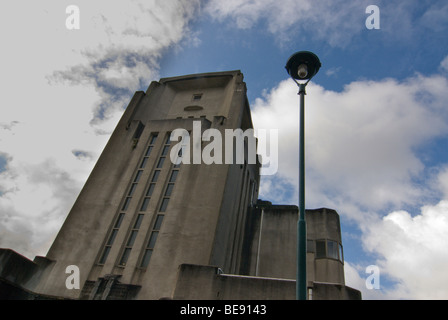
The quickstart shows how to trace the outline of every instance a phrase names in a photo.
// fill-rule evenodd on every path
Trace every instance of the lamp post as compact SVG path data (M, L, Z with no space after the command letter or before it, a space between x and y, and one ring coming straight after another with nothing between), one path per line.
M305 213L305 168L304 145L305 141L304 126L304 118L305 114L304 109L304 99L306 86L313 76L317 74L321 66L319 59L314 53L307 51L299 51L292 55L288 60L285 68L290 76L295 81L299 88L300 102L299 139L299 217L297 227L297 263L296 286L296 300L307 300L307 277L306 266L307 244Z

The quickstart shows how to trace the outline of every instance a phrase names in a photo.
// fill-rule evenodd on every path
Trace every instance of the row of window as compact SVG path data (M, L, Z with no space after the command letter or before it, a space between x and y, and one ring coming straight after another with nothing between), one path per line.
M169 152L170 144L170 135L168 134L163 146L162 150L151 178L137 215L125 243L121 257L118 265L125 266L130 255L133 246L144 217L144 213L147 209L152 195L160 175L161 170ZM156 142L158 134L152 134L150 141L142 160L125 198L119 214L112 229L101 256L99 260L99 264L104 264L110 251L117 234L133 196ZM141 267L147 267L164 217L163 213L167 210L168 203L173 191L174 186L179 170L180 165L175 165L170 172L169 179L155 221L152 227L150 236L145 248L145 252L141 262Z
M331 240L327 240L321 239L323 240L307 240L307 252L315 253L315 259L324 258L329 258L338 260L344 262L343 255L342 245L336 241Z

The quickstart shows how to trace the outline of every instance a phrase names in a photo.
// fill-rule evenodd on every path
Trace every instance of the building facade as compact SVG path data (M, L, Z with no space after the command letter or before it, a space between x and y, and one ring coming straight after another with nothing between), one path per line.
M151 84L146 92L136 92L111 137L46 256L27 262L9 250L0 250L1 280L0 290L23 290L28 298L111 299L294 299L295 271L297 206L277 206L257 200L261 165L250 156L255 137L248 135L241 140L241 135L253 128L243 75L239 70L165 78ZM358 291L345 287L341 234L338 214L334 210L320 209L307 212L308 238L308 278L311 298L361 298ZM67 269L70 265L79 270L80 288L67 287ZM231 139L231 143L215 144L216 134ZM19 261L24 266L21 270L10 267ZM212 131L215 135L213 139L208 136ZM264 290L273 286L276 290Z

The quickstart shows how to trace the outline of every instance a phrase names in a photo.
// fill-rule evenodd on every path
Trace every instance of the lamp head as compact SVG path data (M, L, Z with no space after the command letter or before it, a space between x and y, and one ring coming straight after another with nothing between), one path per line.
M294 54L289 58L285 67L288 73L293 79L298 80L310 80L313 76L317 74L321 66L321 63L319 59L314 53L307 51L299 51Z

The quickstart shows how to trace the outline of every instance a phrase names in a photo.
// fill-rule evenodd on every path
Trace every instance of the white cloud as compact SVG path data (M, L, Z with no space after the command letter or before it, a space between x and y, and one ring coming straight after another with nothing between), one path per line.
M448 56L446 56L442 61L440 64L440 68L446 72L448 72Z
M327 199L329 205L340 207L347 202L354 204L359 208L382 209L390 205L395 206L419 203L427 195L427 186L422 187L414 181L422 178L425 168L416 149L432 139L448 132L448 117L445 109L448 96L444 87L448 84L447 79L438 76L430 77L416 76L402 82L389 79L380 82L360 81L351 83L341 92L329 91L315 84L309 83L305 100L306 116L306 141L307 199L309 205L322 206ZM297 185L298 138L298 106L297 87L291 79L282 82L262 99L256 100L252 107L254 123L257 128L279 128L279 176ZM353 218L356 218L357 212L353 212Z
M6 169L0 172L0 247L9 247L31 258L37 255L45 254L116 124L135 91L147 88L150 81L158 77L158 61L164 50L179 43L189 32L188 23L199 6L199 1L135 1L119 2L78 0L76 4L80 11L80 30L67 30L65 24L67 16L65 9L72 2L43 0L38 2L27 1L25 11L22 3L9 3L7 13L0 20L0 32L3 49L2 53L0 83L5 89L2 94L2 117L0 125L0 155L7 160Z
M448 199L448 167L444 167L439 170L435 183L438 188L443 194L444 199Z
M437 204L425 206L421 209L421 213L415 216L405 211L395 211L387 215L381 220L369 226L363 241L365 248L381 256L377 263L381 270L390 277L396 280L398 284L392 288L388 289L388 296L415 299L447 299L448 295L446 266L448 262L448 257L446 250L448 243L448 201L444 200Z
M219 20L230 18L236 27L244 29L250 28L260 21L265 22L269 31L282 39L291 39L291 35L299 36L303 39L308 36L327 40L330 45L338 47L343 47L355 36L363 30L359 27L364 25L364 11L366 6L359 2L336 1L319 0L315 1L305 0L298 1L294 0L281 1L269 0L244 1L238 0L226 1L212 0L207 3L205 11L213 17Z

